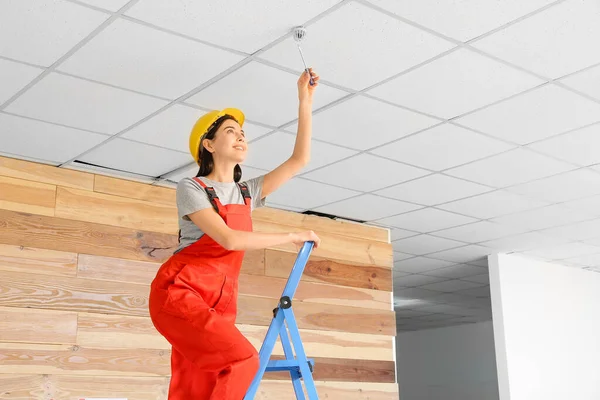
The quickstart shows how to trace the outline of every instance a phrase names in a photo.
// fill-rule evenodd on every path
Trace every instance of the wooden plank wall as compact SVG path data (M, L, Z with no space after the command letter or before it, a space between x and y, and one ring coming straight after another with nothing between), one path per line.
M149 284L160 264L170 256L176 244L177 227L174 190L93 174L0 157L0 380L0 399L79 399L83 397L125 397L131 400L166 399L170 368L170 346L155 330L148 316L148 298ZM313 229L323 238L322 247L313 252L295 299L294 308L308 355L316 359L315 377L320 397L332 400L385 400L398 398L394 360L395 319L391 304L392 277L392 252L387 230L266 208L257 210L253 215L255 230L267 232ZM258 349L262 342L275 306L296 256L295 246L287 245L247 253L241 274L238 327ZM294 399L291 383L285 375L268 374L259 391L259 399ZM283 355L279 345L276 354Z

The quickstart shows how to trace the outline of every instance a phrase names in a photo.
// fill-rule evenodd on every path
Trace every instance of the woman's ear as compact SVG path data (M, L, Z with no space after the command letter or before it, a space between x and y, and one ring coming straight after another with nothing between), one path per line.
M211 140L209 139L203 139L202 142L202 146L203 148L211 153L215 152L214 151L213 145Z

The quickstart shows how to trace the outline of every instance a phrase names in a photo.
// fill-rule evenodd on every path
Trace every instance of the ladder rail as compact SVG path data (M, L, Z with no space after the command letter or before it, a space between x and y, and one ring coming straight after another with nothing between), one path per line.
M301 380L303 380L309 400L319 400L312 375L312 366L315 361L307 359L292 308L292 299L295 294L309 257L315 243L310 241L304 243L297 256L277 306L273 311L273 318L259 352L260 366L243 400L254 400L260 383L268 366L272 365L271 370L287 370L290 374L297 400L305 400L305 395ZM281 340L286 360L282 362L269 360L278 336Z

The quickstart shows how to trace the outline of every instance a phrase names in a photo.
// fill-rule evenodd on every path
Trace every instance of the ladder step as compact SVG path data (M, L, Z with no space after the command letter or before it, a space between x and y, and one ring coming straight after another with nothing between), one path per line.
M299 370L299 360L270 360L267 365L265 371L268 372L284 371L295 370ZM307 359L308 363L310 364L311 368L314 367L314 359Z

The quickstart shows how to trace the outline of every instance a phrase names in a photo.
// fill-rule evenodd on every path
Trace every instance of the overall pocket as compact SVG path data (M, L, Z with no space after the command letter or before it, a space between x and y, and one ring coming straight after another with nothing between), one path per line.
M232 292L231 283L225 274L215 269L197 265L188 264L181 270L175 278L173 283L168 289L168 300L163 310L169 312L169 310L174 311L178 314L182 314L186 315L207 307L220 313L228 307L232 297Z

